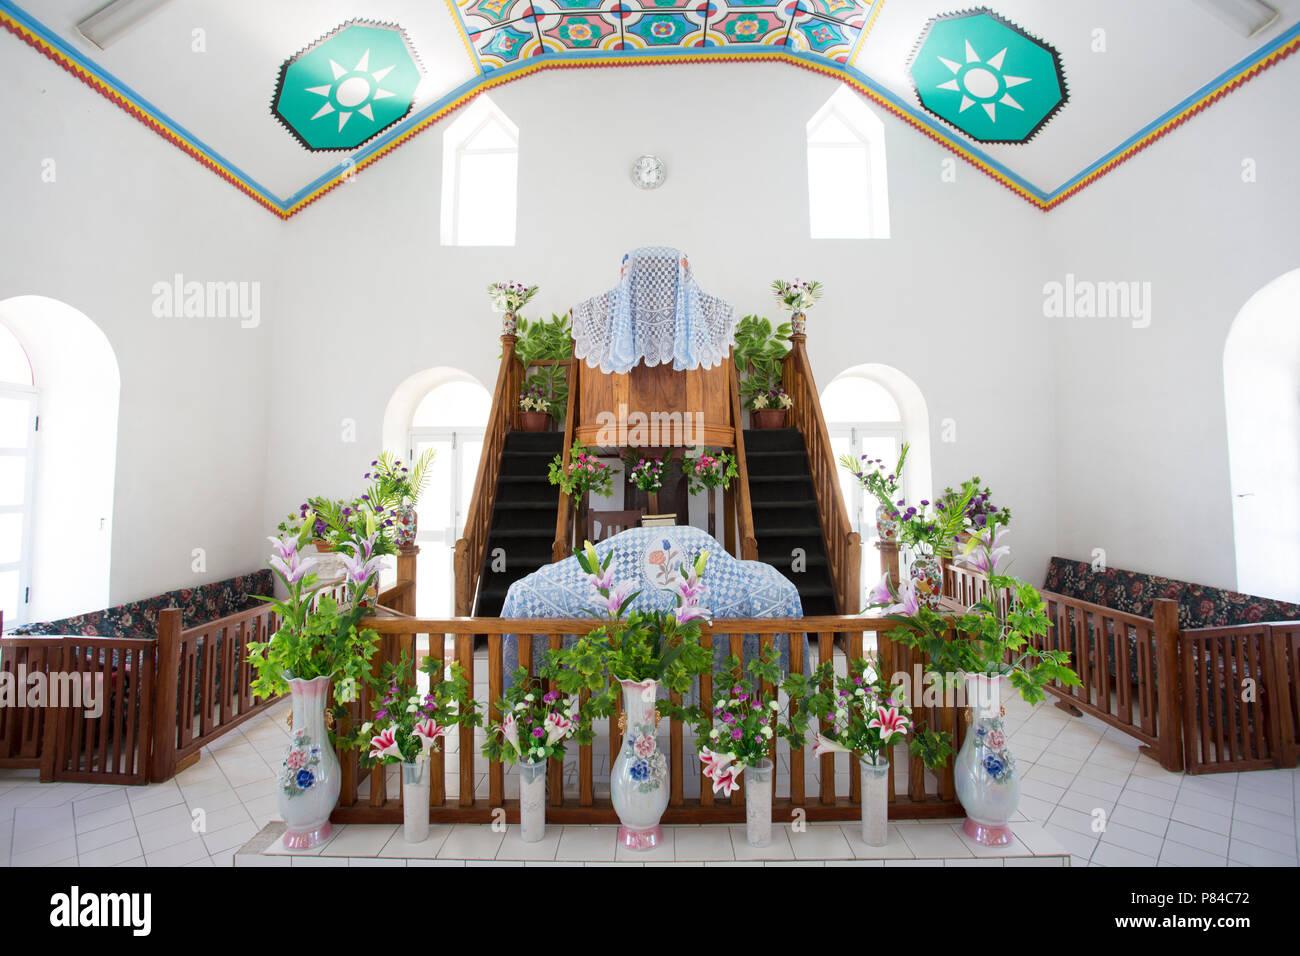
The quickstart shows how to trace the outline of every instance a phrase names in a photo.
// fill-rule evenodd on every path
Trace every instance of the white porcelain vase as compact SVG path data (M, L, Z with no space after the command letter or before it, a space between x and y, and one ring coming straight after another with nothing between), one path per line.
M964 676L968 718L967 732L954 764L955 784L958 798L966 814L963 830L975 842L988 846L1003 846L1011 843L1014 838L1009 823L1018 808L1021 788L1014 757L1008 746L1001 703L1001 680L995 675L968 675Z
M746 838L750 846L765 847L771 844L772 836L773 765L770 759L765 759L756 764L746 768L743 773L746 816Z
M545 831L545 807L547 768L546 760L530 762L521 762L517 764L519 775L521 840L526 843L536 843L543 840Z
M328 703L330 679L323 676L307 681L286 676L291 689L293 730L277 781L277 807L286 827L282 843L288 849L308 849L326 839L330 832L329 817L337 802L341 786L340 765L330 743L325 721L325 709Z
M611 800L620 822L619 841L630 849L645 850L657 846L662 838L660 820L669 800L667 759L655 740L657 684L653 679L640 682L620 681L623 694L623 711L626 721L622 746L611 771Z
M868 846L883 847L888 843L888 783L889 765L888 758L882 753L876 759L875 764L860 760L861 838Z
M431 773L429 756L423 755L415 761L402 763L402 798L404 827L403 838L407 844L418 844L428 839L430 827L429 817Z

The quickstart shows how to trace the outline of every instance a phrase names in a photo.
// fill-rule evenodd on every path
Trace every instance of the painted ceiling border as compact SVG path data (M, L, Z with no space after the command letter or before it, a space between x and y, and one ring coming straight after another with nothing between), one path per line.
M650 54L624 51L582 55L546 54L502 69L482 72L365 146L348 159L285 199L280 199L113 76L96 65L9 0L0 0L0 25L282 219L288 219L405 142L489 90L544 70L714 62L783 62L839 80L1043 211L1052 209L1265 70L1300 49L1300 22L1252 53L1051 192L1041 190L875 82L855 68L808 54L777 49L698 52L684 49ZM445 0L453 10L465 43L469 44L454 0Z

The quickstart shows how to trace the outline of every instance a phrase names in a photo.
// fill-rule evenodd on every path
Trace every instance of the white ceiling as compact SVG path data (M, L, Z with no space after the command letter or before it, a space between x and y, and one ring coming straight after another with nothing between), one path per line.
M74 24L103 5L103 0L26 0L17 5L72 48L141 96L226 162L282 200L291 196L342 162L343 154L307 152L272 116L269 108L281 62L346 20L364 18L402 25L426 71L412 115L476 76L477 71L446 2L434 0L173 0L103 52L77 34ZM1048 194L1228 69L1300 22L1300 0L1269 0L1282 14L1265 32L1247 40L1191 0L991 0L989 7L1058 49L1069 88L1069 102L1028 144L979 146L997 162ZM926 21L933 15L968 8L972 4L923 0L886 0L853 66L921 113L907 71L909 57ZM206 53L191 51L194 29L205 30ZM1105 30L1106 52L1093 52L1094 29Z

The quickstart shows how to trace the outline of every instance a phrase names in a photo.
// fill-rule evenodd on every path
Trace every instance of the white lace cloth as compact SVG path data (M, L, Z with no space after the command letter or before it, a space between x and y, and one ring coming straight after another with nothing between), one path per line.
M726 358L734 337L736 316L732 305L699 289L692 275L687 256L671 247L644 247L625 255L620 280L615 288L576 305L571 312L575 356L605 373L624 373L641 362L651 367L671 361L676 370L714 367Z

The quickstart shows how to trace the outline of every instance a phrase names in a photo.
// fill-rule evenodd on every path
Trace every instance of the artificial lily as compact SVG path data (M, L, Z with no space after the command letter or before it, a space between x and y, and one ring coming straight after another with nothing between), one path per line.
M694 604L689 604L678 608L675 612L675 618L677 623L681 624L698 619L708 620L710 612L706 609Z
M603 595L604 608L611 616L619 614L624 602L631 595L632 587L630 582L625 581L614 585Z
M545 719L546 743L549 746L570 735L574 727L574 722L555 712L550 712Z
M508 713L502 718L501 729L502 735L506 742L518 753L520 752L519 739L517 722L512 713Z
M1008 547L999 545L999 541L1005 536L1007 530L1001 529L990 540L985 532L972 536L960 553L954 554L954 561L981 574L988 576L997 573L1000 562L1011 553Z
M873 605L889 605L894 601L894 597L891 587L888 573L886 573L868 594L868 604Z
M814 744L814 756L821 756L828 753L851 752L849 748L839 743L819 732L816 734Z
M274 570L281 574L287 584L293 585L299 582L311 569L317 563L315 558L302 558L301 554L295 549L284 559L279 553L271 555L268 562Z
M886 613L913 616L918 613L920 605L919 597L909 581L905 580L899 587L897 598L897 602L886 608Z
M379 759L385 756L389 756L402 760L402 754L392 729L386 729L371 739L370 744L371 749L369 755L371 759Z
M414 735L420 739L422 752L427 754L435 748L439 739L446 737L447 728L439 725L432 719L427 719L416 724L413 729Z
M877 715L866 725L870 728L879 728L882 742L887 744L892 737L899 734L905 734L910 725L908 718L900 713L897 707L890 707L878 706Z

